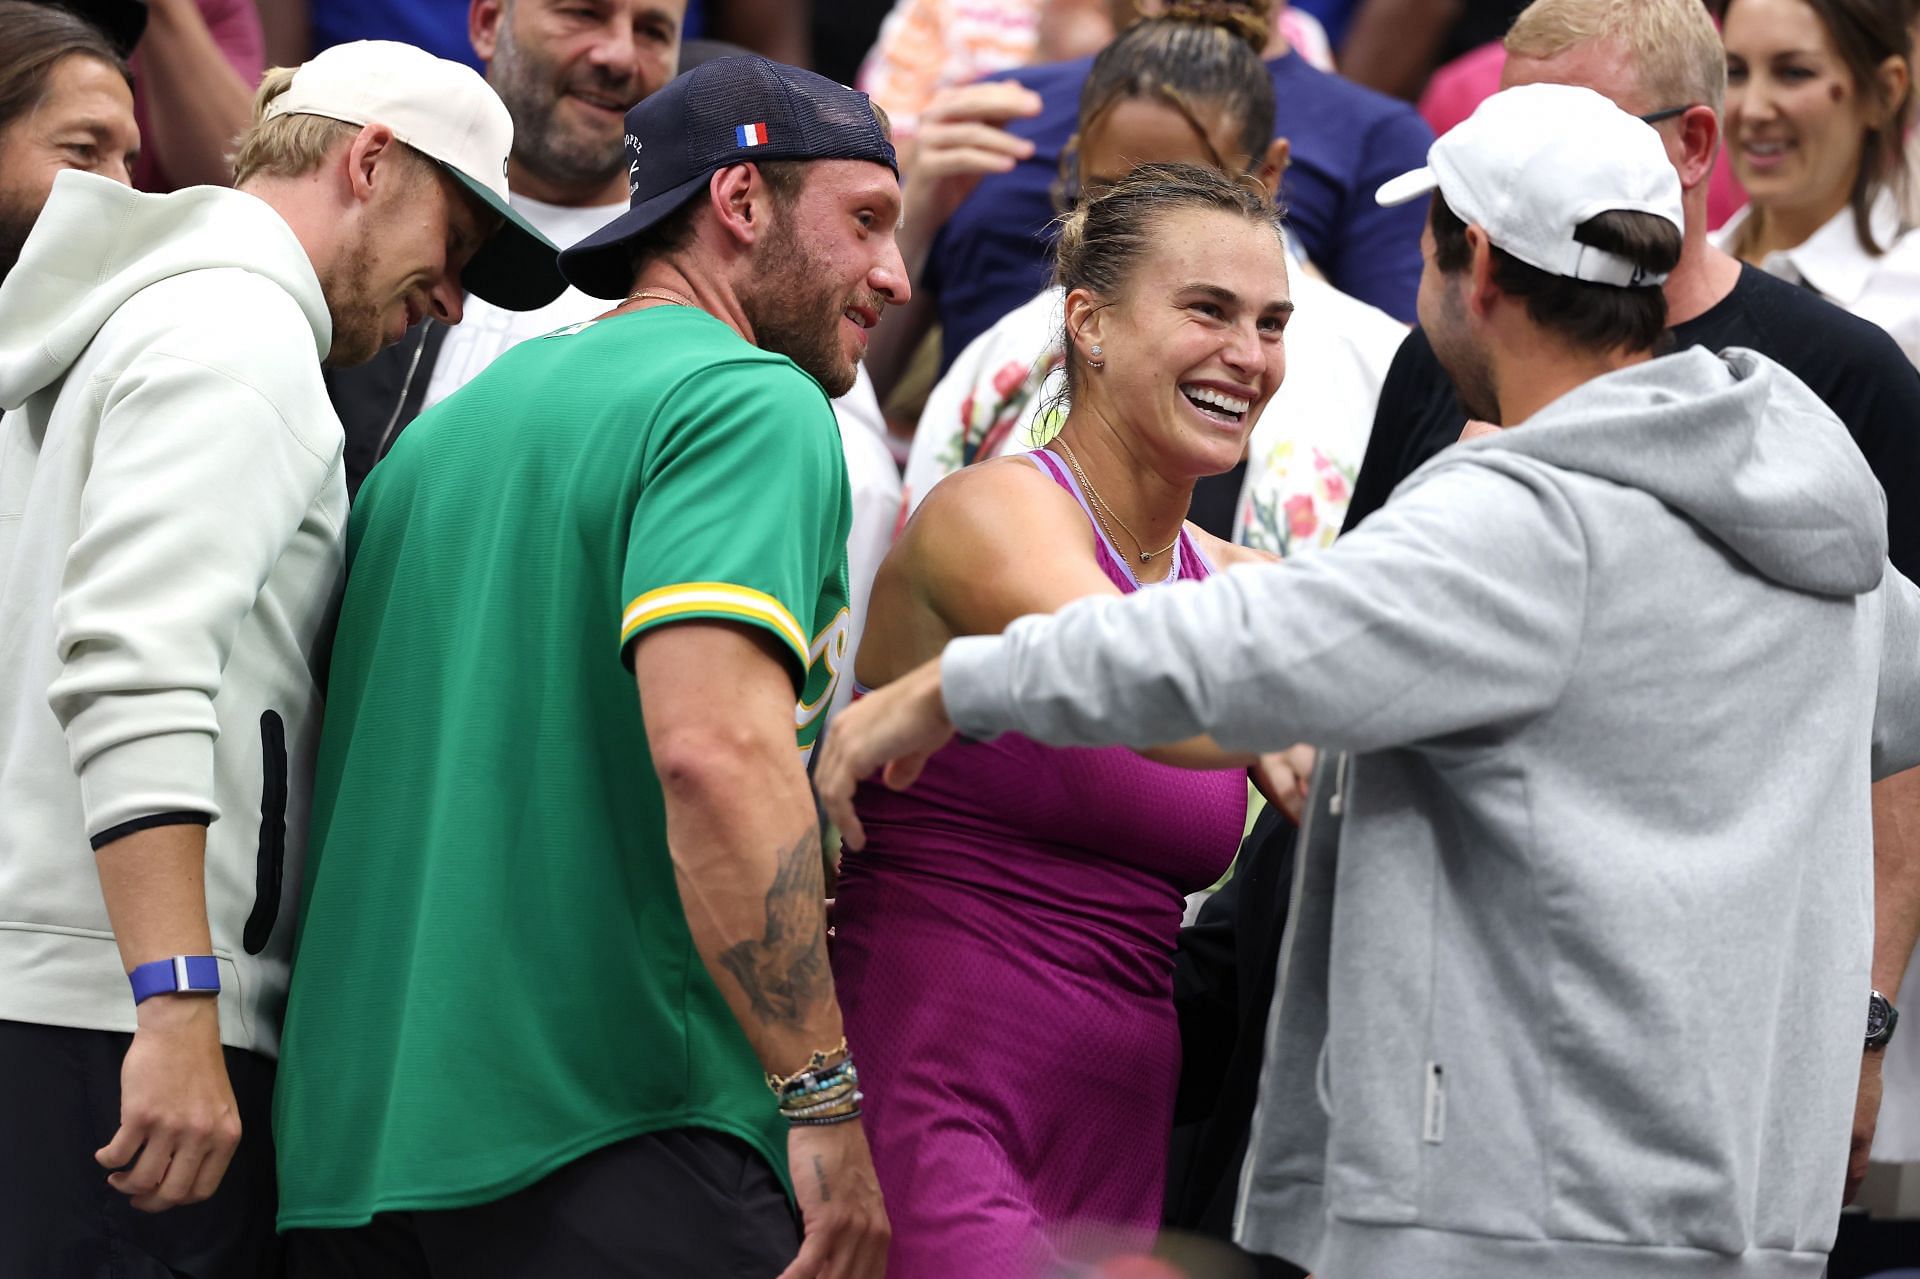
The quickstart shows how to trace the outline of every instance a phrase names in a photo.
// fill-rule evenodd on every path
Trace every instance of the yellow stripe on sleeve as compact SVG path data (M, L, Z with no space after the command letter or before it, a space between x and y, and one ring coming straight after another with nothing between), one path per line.
M789 611L778 600L768 594L729 583L705 582L675 584L642 594L628 605L623 615L621 641L623 646L642 628L674 616L720 613L755 621L770 628L793 649L803 668L808 665L810 648L805 633Z

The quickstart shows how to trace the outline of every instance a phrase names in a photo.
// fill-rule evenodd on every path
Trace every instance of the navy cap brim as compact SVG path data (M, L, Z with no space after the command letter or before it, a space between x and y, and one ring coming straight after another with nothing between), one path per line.
M553 302L568 286L557 265L558 248L496 194L448 164L441 167L487 207L503 218L503 225L474 253L461 274L461 283L468 292L504 309L515 311L534 310Z
M629 210L595 232L559 253L558 267L566 282L590 296L605 300L625 300L634 281L629 243L658 223L707 186L712 173L704 173L656 195Z

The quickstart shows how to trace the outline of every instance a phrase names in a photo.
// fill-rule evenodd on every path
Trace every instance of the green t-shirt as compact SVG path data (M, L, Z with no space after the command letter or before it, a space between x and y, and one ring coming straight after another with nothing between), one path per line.
M798 744L809 750L846 657L849 488L833 412L820 386L784 357L756 349L704 311L665 306L579 325L519 345L409 428L362 489L349 526L349 576L331 668L302 912L275 1102L281 1228L353 1226L381 1211L459 1207L499 1199L599 1146L649 1131L694 1125L746 1139L786 1178L785 1129L747 1040L700 961L682 912L627 647L643 630L687 619L722 619L766 628L792 656Z

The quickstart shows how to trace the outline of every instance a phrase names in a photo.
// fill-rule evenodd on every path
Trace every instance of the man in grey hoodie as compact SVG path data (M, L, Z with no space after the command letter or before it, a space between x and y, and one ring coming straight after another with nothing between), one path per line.
M851 785L880 765L901 786L951 733L1018 731L1057 745L1156 744L1207 732L1229 749L1265 750L1303 739L1346 754L1313 796L1237 1224L1240 1241L1338 1279L1444 1274L1490 1279L1613 1279L1634 1275L1817 1279L1834 1235L1870 993L1872 922L1870 779L1920 763L1920 592L1887 566L1882 494L1834 414L1780 366L1744 349L1652 357L1665 321L1660 282L1681 253L1680 189L1655 132L1587 89L1535 84L1496 95L1381 198L1409 199L1433 190L1420 318L1471 411L1513 428L1449 449L1417 472L1365 526L1321 554L1125 600L1090 601L947 647L944 657L849 709L828 737L815 783L854 848L862 842Z

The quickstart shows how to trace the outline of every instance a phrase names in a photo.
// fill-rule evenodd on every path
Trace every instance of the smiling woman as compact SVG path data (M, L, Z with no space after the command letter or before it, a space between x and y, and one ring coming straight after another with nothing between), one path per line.
M1159 1219L1180 1051L1169 974L1186 894L1212 884L1229 866L1243 828L1249 758L1230 757L1202 738L1149 752L1057 750L1009 733L992 741L956 741L934 755L911 792L863 784L838 885L834 966L850 1043L862 1066L869 1136L893 1228L891 1279L995 1279L1025 1274L1089 1224L1144 1244ZM1073 406L1050 446L966 468L929 496L878 573L855 673L869 687L894 681L961 635L995 634L1021 614L1052 611L1079 597L1133 593L1268 557L1218 540L1183 522L1197 478L1232 468L1285 373L1284 332L1292 306L1277 210L1265 187L1206 167L1144 166L1081 206L1062 230L1059 265Z
M1291 312L1284 247L1272 201L1260 186L1191 165L1145 165L1065 221L1058 252L1057 283L1066 290L1064 347L1069 395L1086 402L1083 415L1069 413L1060 437L1087 432L1093 420L1121 439L1135 458L1154 458L1168 474L1197 476L1228 470L1239 460L1258 408L1277 390L1286 369L1282 336ZM1266 225L1268 235L1249 235L1249 223Z
M1902 213L1909 175L1902 151L1902 135L1913 104L1911 6L1903 0L1728 0L1723 28L1728 70L1727 153L1752 202L1717 234L1722 246L1748 262L1812 288L1845 308L1886 328L1915 362L1920 364L1920 244Z
M1189 163L1276 191L1289 164L1291 142L1275 135L1276 91L1259 56L1272 6L1186 3L1131 28L1095 57L1081 94L1075 134L1065 153L1058 193L1067 204L1109 191L1136 166ZM1244 467L1211 477L1198 487L1190 515L1203 529L1286 556L1329 544L1343 520L1385 373L1407 330L1390 316L1335 289L1310 269L1295 272L1289 286L1315 322L1290 336L1305 352L1250 440ZM935 386L917 425L904 477L909 508L914 510L941 479L976 461L1036 447L1057 433L1070 397L1066 394L1063 290L1056 282L999 319L964 348ZM910 219L919 215L909 195Z

